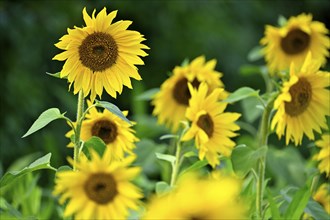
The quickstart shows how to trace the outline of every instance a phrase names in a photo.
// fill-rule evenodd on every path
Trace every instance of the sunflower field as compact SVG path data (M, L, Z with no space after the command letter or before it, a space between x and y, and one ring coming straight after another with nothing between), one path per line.
M330 5L326 0L275 1L247 0L113 0L106 1L49 0L0 0L1 81L0 166L0 219L73 219L196 220L245 219L330 220L330 74L329 70L330 28L329 18Z

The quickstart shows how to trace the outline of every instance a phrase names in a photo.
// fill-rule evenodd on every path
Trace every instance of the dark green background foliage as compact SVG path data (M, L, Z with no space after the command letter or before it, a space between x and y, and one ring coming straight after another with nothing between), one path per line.
M203 54L209 59L216 58L218 62L216 69L224 73L223 80L228 91L233 91L242 86L249 86L256 89L265 90L262 78L257 75L251 76L238 75L241 65L248 64L247 55L250 50L258 44L264 33L264 25L269 24L276 25L279 14L288 17L305 12L313 13L314 19L324 22L329 30L329 5L326 0L268 1L229 0L199 1L167 0L169 1L145 0L99 1L95 0L83 1L45 0L7 1L0 0L0 77L1 99L0 142L1 146L0 157L0 171L6 170L11 163L21 156L37 152L43 155L52 151L51 163L55 168L66 163L65 157L72 154L71 150L66 148L68 141L63 135L70 129L64 121L56 121L37 133L24 139L21 138L41 112L49 108L57 107L69 117L74 120L76 108L76 96L69 92L66 80L56 79L46 74L46 72L54 73L59 71L64 62L52 61L52 57L61 51L54 46L60 37L67 33L66 29L75 26L83 26L82 10L86 5L89 15L95 7L98 12L105 6L109 12L118 9L118 14L115 20L132 20L133 22L129 29L136 30L145 35L146 40L144 43L150 47L149 56L144 59L145 65L138 68L143 81L133 81L133 90L125 89L122 95L115 100L111 98L104 92L102 99L112 102L121 108L130 110L129 118L141 122L137 127L139 136L154 138L165 130L157 130L151 134L147 127L154 125L150 121L150 113L152 109L148 101L136 101L135 97L143 91L160 86L174 66L179 64L186 58L192 59ZM236 105L231 108L240 111L240 105ZM253 64L263 64L264 60L259 60Z

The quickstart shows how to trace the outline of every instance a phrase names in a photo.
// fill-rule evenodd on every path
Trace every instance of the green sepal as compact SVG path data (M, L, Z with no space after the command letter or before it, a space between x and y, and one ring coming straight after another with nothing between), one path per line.
M96 104L97 107L101 107L106 109L120 118L126 122L130 124L132 124L125 116L119 108L115 105L109 102L103 101L101 101L95 100Z
M35 132L41 129L47 125L51 122L57 119L64 119L64 114L66 113L61 114L58 108L50 108L42 113L32 125L29 129L22 137L22 138L26 137Z

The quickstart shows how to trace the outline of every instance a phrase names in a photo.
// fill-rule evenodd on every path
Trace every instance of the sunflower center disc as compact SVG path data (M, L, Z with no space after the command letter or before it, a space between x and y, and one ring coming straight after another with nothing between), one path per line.
M207 137L211 137L213 133L214 127L214 125L212 119L209 115L210 114L203 114L205 115L201 115L198 119L197 123L198 127L199 127L209 136Z
M116 43L112 36L106 33L100 32L96 32L89 35L84 39L79 47L79 56L82 64L94 72L99 71L103 71L111 67L115 63L118 56L118 48Z
M292 116L296 116L304 112L307 108L310 102L312 94L312 91L310 83L304 78L300 78L297 83L292 86L289 91L292 98L291 102L285 102L285 111L288 115Z
M101 121L97 121L93 126L91 130L92 136L96 136L102 139L105 143L106 144L113 142L116 139L117 135L117 127L112 121L108 120L99 120Z
M117 184L115 180L111 174L103 173L97 173L90 175L90 176L86 181L84 185L84 188L85 192L90 199L99 204L107 204L107 203L112 201L118 193L117 186Z
M185 78L183 78L177 82L174 87L172 94L173 98L180 104L188 106L189 102L189 100L191 97L191 95L188 86L188 80ZM196 88L199 86L200 82L196 79L194 79L191 84L192 84L193 87Z
M289 31L286 37L284 37L281 41L281 46L285 53L292 55L301 53L302 52L309 46L310 40L310 36L306 33L302 31L299 29L296 29Z

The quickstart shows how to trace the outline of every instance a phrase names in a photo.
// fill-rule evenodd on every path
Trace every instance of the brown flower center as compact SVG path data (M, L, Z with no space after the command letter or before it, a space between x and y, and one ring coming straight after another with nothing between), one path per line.
M212 119L209 114L206 113L206 114L200 116L198 119L197 123L198 127L199 127L209 136L207 137L212 137L214 129L214 124L212 120Z
M182 78L176 83L172 92L172 95L175 100L180 104L188 106L189 102L189 100L191 97L191 95L188 86L188 81L186 78ZM194 88L196 88L199 86L200 82L195 78L191 83Z
M111 174L103 173L96 173L89 176L84 185L84 190L89 199L90 199L99 204L106 204L114 200L114 198L118 195L117 184L114 178Z
M289 90L289 92L292 98L291 102L285 102L285 111L288 115L292 116L296 116L304 112L307 108L310 102L312 94L312 91L310 83L304 78L300 78L297 83L292 86Z
M310 41L310 36L306 33L299 29L294 29L290 31L289 31L287 35L281 41L281 47L284 51L286 53L291 55L298 54L302 52L307 48L308 48Z
M113 142L116 138L118 134L117 127L115 123L109 120L100 120L96 122L95 122L91 130L92 136L96 136L102 139L105 143L106 144Z
M118 47L115 41L112 36L106 33L100 32L96 32L89 35L84 39L79 47L79 56L82 64L94 72L99 71L103 71L111 67L115 63L118 56Z

